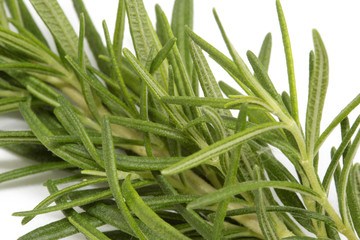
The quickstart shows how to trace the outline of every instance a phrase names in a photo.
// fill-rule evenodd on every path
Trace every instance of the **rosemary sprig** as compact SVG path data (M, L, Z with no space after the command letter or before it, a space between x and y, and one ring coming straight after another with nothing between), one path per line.
M359 95L341 111L322 133L320 127L329 76L329 62L324 43L317 31L313 30L314 51L310 53L309 90L305 126L301 126L293 60L289 34L280 0L275 1L286 59L290 93L279 94L268 73L272 43L271 34L267 34L257 56L249 50L246 55L250 65L246 64L230 40L217 12L213 11L215 19L231 59L193 31L193 0L175 0L171 22L160 7L156 6L156 28L150 21L142 0L119 0L115 32L112 40L105 20L103 24L104 44L82 0L72 0L80 22L78 35L56 0L30 0L31 4L47 27L56 43L56 51L50 47L22 0L8 0L0 4L0 113L20 111L30 131L4 131L0 133L0 146L41 162L31 166L0 173L0 183L26 176L59 169L68 172L69 176L61 179L49 179L45 184L51 194L31 210L17 212L12 215L24 217L22 223L26 224L36 216L62 210L64 218L29 232L18 239L60 239L79 232L89 239L312 239L339 239L340 234L351 240L359 239L360 230L359 165L353 163L360 142L359 117L351 124L347 116L360 104ZM319 151L329 135L339 125L342 133L341 144L332 150L330 163L323 178L318 175ZM229 75L241 92L216 79L204 53L208 53ZM125 17L127 18L135 52L123 47ZM296 169L296 175L292 174L273 153L272 148L281 151ZM335 182L340 212L329 201L330 182ZM90 61L84 47L85 39L89 44L91 53L95 56L96 65ZM108 232L96 227L110 225L117 230ZM240 110L237 119L229 110ZM85 212L78 213L78 206Z

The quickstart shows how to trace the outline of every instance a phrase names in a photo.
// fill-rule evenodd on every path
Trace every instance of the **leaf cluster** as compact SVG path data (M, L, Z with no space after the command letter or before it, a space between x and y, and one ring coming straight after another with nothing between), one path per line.
M347 117L360 103L360 94L341 111L324 131L319 130L329 76L328 58L323 41L317 31L313 31L314 50L309 53L309 88L305 126L300 125L295 75L290 40L283 11L279 0L276 5L288 71L289 92L279 93L268 75L272 42L271 33L266 35L258 55L248 50L246 56L251 66L247 66L230 41L215 9L214 16L231 58L192 31L193 21L193 0L175 0L172 17L170 23L160 6L156 5L156 28L151 22L141 0L119 0L115 30L112 40L105 20L103 26L104 43L95 28L83 0L72 0L80 22L80 28L75 31L56 0L29 0L47 27L57 47L52 49L22 0L7 0L0 3L0 113L19 111L31 129L27 131L0 131L0 146L39 162L33 165L0 174L0 183L41 172L57 170L67 171L70 176L59 179L50 179L44 184L50 195L31 210L17 212L13 215L23 217L22 223L26 224L36 216L62 210L64 218L33 230L18 239L60 239L80 232L89 239L316 239L340 239L340 233L351 239L358 239L360 232L360 167L353 162L360 141L359 116L352 125ZM331 160L323 180L318 176L319 149L333 130L338 127L342 130L341 145L332 149ZM217 82L208 63L205 52L218 63L242 90L237 90L223 82ZM127 18L135 52L123 48L125 18ZM329 188L332 181L336 185L340 215L328 201ZM296 170L295 176L272 154L272 149L279 149ZM83 47L86 40L97 62L91 63ZM98 228L104 225L114 226L114 231L104 231Z

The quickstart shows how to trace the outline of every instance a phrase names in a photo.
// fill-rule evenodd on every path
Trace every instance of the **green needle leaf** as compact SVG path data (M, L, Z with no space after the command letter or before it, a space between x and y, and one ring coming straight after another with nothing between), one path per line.
M77 199L72 201L58 204L57 205L39 209L29 211L19 212L13 213L13 216L25 216L23 217L30 216L34 216L36 215L43 214L56 211L69 209L74 207L84 205L101 200L106 198L110 198L111 194L110 190L107 190L96 193L83 197Z
M79 231L71 224L67 218L64 218L64 219L57 221L51 223L38 228L20 237L19 240L35 240L33 239L42 240L51 240L64 238L75 234ZM100 220L86 213L80 213L80 215L84 218L93 226L97 227L105 224Z
M115 53L113 46L111 42L108 29L105 21L103 21L103 27L106 41L108 50L111 60L113 67L114 72L116 81L120 88L124 100L132 111L133 111L134 115L137 115L137 110L123 79L123 77L120 71L118 62Z
M104 117L102 122L103 144L103 156L105 164L105 168L109 183L111 191L114 197L118 207L121 210L122 214L125 218L127 223L140 239L147 239L139 228L137 224L131 214L124 201L124 198L122 194L118 180L117 174L115 154L115 150L113 144L111 132L110 122L108 118Z
M247 55L249 61L253 68L256 75L255 76L260 83L263 87L263 88L267 90L272 97L280 104L282 104L282 100L281 97L276 90L267 73L265 68L255 54L248 50Z
M18 1L14 0L6 0L6 4L7 4L11 13L13 19L21 25L25 25L24 24L20 10L19 3Z
M29 100L28 102L21 102L19 105L20 112L35 135L42 143L45 146L55 154L64 160L75 166L77 166L83 169L98 170L98 166L95 162L91 161L86 161L83 159L74 158L74 157L62 148L54 147L48 139L46 138L54 135L40 120L31 109Z
M360 123L360 117L359 115L351 127L343 138L341 143L332 157L331 161L328 167L324 177L323 180L323 185L327 193L329 190L331 181L334 174L339 163L340 159L346 148L348 148L350 141L354 134Z
M347 203L349 206L349 210L354 227L358 235L360 235L360 177L359 164L357 163L351 167L347 188Z
M249 128L241 132L235 134L217 142L193 154L181 161L161 171L162 174L167 175L171 175L182 172L186 170L197 166L230 150L247 141L260 135L265 132L281 128L286 128L286 125L282 123L270 123L261 125Z
M120 0L118 4L117 15L115 26L114 36L113 40L113 44L115 55L117 59L118 64L120 64L121 60L123 40L124 36L126 9L125 4L125 0Z
M242 75L239 72L235 63L229 59L229 58L214 47L206 41L196 34L189 28L185 28L187 33L193 41L197 44L205 51L220 65L230 74L235 77L234 79L241 87L246 92L250 95L252 95L247 82L243 79Z
M189 143L190 141L185 135L184 133L174 128L158 123L136 119L132 119L121 117L113 116L109 116L109 119L112 123L120 125L127 127L136 129L140 131L146 132L170 138L175 140L179 140L186 143Z
M66 54L72 57L76 57L78 41L78 38L72 26L61 8L56 0L32 0L30 1L37 12L47 26L59 45Z
M353 143L352 143L344 160L343 168L341 172L337 191L338 189L339 206L340 212L343 218L345 223L350 221L348 218L348 212L349 210L346 199L346 190L350 172L351 171L352 163L360 144L360 130L359 130L354 138Z
M323 43L318 32L314 29L313 35L315 50L314 68L310 77L309 90L307 111L306 118L306 137L307 149L311 156L313 156L314 147L320 133L320 123L327 87L328 86L329 72L328 57Z
M150 52L150 49L153 48L156 53L161 50L161 44L158 38L146 11L142 0L125 0L126 10L129 22L130 31L137 58L141 64L145 64ZM166 86L167 68L167 64L162 64L159 71L154 75L154 79L159 82L161 86Z
M76 184L55 192L50 195L40 202L34 209L35 210L39 209L43 209L45 208L58 199L64 195L70 192L83 187L99 183L106 182L106 178L98 178L90 180L89 180ZM33 219L34 216L28 216L30 217L26 217L22 220L22 224L25 224L29 222Z
M318 139L315 145L314 155L315 154L316 154L321 146L330 134L335 127L357 107L360 103L360 94L359 94L337 115L329 125L322 133Z
M106 100L111 103L114 107L126 113L126 115L131 116L135 116L133 112L131 111L127 105L126 105L108 90L105 86L101 84L101 82L96 79L89 76L72 58L68 56L65 57L65 58L79 75L81 77L91 85L94 89L100 93L101 93L99 97L105 102L106 102Z
M313 190L309 188L299 184L295 183L280 181L249 181L240 183L229 186L208 194L195 200L187 205L187 209L193 209L200 208L211 205L227 198L243 192L254 190L259 188L270 187L289 190L292 191L309 196L316 200L319 199L319 195Z
M297 97L296 84L293 59L291 47L289 35L285 18L280 1L281 0L277 0L276 5L282 36L286 59L288 75L290 94L291 103L292 115L295 121L299 124L298 102Z
M101 38L94 25L90 17L89 13L88 13L82 0L73 0L73 4L75 8L77 14L79 18L82 12L84 15L85 24L86 28L85 35L89 44L89 46L95 57L95 59L99 67L104 73L109 74L110 72L110 68L108 63L104 61L99 58L99 55L107 55L107 50L104 45Z
M124 182L122 186L122 190L127 204L134 214L142 221L148 226L154 230L159 235L169 239L180 240L184 240L188 238L162 219L154 212L144 202L140 197L131 184L129 177L127 177Z
M153 73L160 67L162 63L167 57L172 49L174 45L177 40L176 38L170 38L163 47L157 54L152 61L151 64L149 72L152 74Z
M191 65L191 51L188 46L189 46L189 38L185 31L185 25L192 29L193 25L193 0L176 0L174 4L172 15L171 24L171 28L174 35L178 40L177 42L177 46L184 63L185 63L188 74L190 74L192 66Z
M31 175L54 170L70 168L74 167L74 166L66 162L55 162L53 163L47 163L37 164L26 167L20 168L6 172L0 174L0 183L12 180Z
M160 98L168 95L167 93L161 86L143 66L128 49L124 49L123 51L125 56L130 62L140 77L145 81L149 88L155 96L156 98L160 99Z
M264 189L260 188L254 191L256 207L257 207L256 213L259 220L259 224L261 228L263 234L266 239L271 240L278 240L279 238L276 233L276 230L274 226L273 219L266 210L265 201L266 203L266 198L264 195L263 190ZM255 166L255 171L256 179L257 181L261 181L260 176L260 170L258 166Z
M89 239L94 240L110 240L110 238L109 238L100 231L98 230L93 226L85 219L80 216L82 215L78 215L76 214L68 218L69 222L73 225L82 233Z
M269 66L271 53L272 43L272 37L271 33L268 33L265 38L261 47L261 49L258 58L266 71L267 71Z
M8 62L6 63L1 63L0 66L0 70L15 70L27 72L38 73L55 76L59 77L64 75L62 73L50 67L38 64L34 64L25 62Z
M224 187L230 186L235 183L238 169L241 152L241 146L237 147L239 148L234 149L231 156L229 165L226 176L225 175ZM231 198L229 198L220 202L217 208L214 223L214 229L212 235L213 235L212 239L216 239L220 238L221 234L221 230L222 230L227 208ZM236 132L244 131L246 124L247 108L247 104L244 104L239 112L237 124L236 128Z
M75 135L80 137L85 147L91 156L99 165L99 166L103 167L104 165L95 147L86 131L84 126L75 112L72 105L71 105L69 101L64 98L66 97L60 96L59 96L58 100L61 105L62 106L58 107L59 111L63 111L63 114L76 132Z

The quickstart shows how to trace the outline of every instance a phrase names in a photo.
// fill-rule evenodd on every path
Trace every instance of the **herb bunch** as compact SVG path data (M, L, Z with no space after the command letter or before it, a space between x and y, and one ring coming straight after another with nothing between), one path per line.
M360 94L342 110L324 131L320 133L320 124L329 75L328 57L322 40L318 32L313 30L314 51L310 52L309 91L305 126L300 125L296 87L290 41L284 16L279 0L276 4L286 59L290 91L279 94L267 74L271 52L271 34L266 36L258 56L248 50L247 57L251 66L246 65L229 40L215 10L214 16L230 54L231 59L192 31L193 0L175 0L171 23L158 5L156 8L156 27L151 23L141 0L119 0L115 32L111 40L105 20L103 24L105 44L96 30L82 0L73 0L74 6L80 20L78 35L69 22L56 0L29 0L48 28L56 44L56 52L51 48L22 0L5 0L11 16L6 15L4 4L0 3L0 112L20 111L31 131L0 131L0 145L16 153L37 160L37 164L0 174L0 182L52 170L66 170L71 176L59 179L50 179L45 183L50 195L31 210L13 213L24 218L21 223L26 224L38 215L61 210L65 218L35 229L19 239L60 239L80 232L90 239L340 239L340 233L349 239L358 239L360 232L360 168L353 162L360 140L359 117L351 124L347 115L360 104ZM339 126L342 134L341 144L331 150L331 160L323 179L318 176L319 150L332 131ZM204 51L224 68L241 88L241 93L223 82L216 81L207 62ZM125 19L128 18L135 54L122 47ZM271 152L262 149L279 149L297 170L295 177ZM331 182L335 183L340 213L336 212L328 199ZM91 63L83 48L86 39L97 63ZM111 231L98 230L104 224L116 228ZM238 116L234 117L229 110L238 110Z

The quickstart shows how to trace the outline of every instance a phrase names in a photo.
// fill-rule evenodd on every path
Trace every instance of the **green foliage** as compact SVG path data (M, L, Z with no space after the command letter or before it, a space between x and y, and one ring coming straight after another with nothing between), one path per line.
M73 4L80 21L80 27L78 35L56 0L30 0L32 5L51 33L57 48L57 53L50 49L36 22L22 0L0 0L0 113L19 111L29 127L29 131L0 131L0 146L37 161L31 166L12 170L0 174L0 183L43 172L58 170L66 171L69 177L49 180L44 184L49 189L49 195L31 210L17 212L12 215L24 217L22 223L26 224L38 215L62 210L65 217L29 232L18 239L58 239L80 233L88 239L314 239L338 239L341 234L352 240L358 239L360 232L360 165L353 163L360 141L360 116L352 124L347 116L360 104L360 94L348 104L321 133L320 126L329 77L328 58L324 44L317 30L313 31L314 51L310 52L309 88L305 126L300 126L294 67L289 35L283 11L279 0L276 4L286 59L290 93L278 92L268 74L272 42L271 33L266 35L258 56L248 50L246 56L251 66L246 64L231 42L215 10L214 16L231 58L222 53L193 31L193 0L175 0L171 22L157 4L156 9L156 29L151 22L141 0L119 0L115 31L111 40L108 26L103 22L105 42L96 30L83 1L74 0ZM318 175L319 150L330 134L340 124L341 143L332 149L330 163L323 178ZM229 75L242 90L241 92L226 83L216 80L204 52L208 53ZM127 16L135 53L122 47ZM329 188L332 181L336 185L340 215L329 202ZM273 148L281 151L297 171L295 176L272 152ZM95 58L96 66L88 60L84 45L86 39ZM108 233L98 226L111 226L116 229ZM239 111L238 118L233 117L231 109Z

